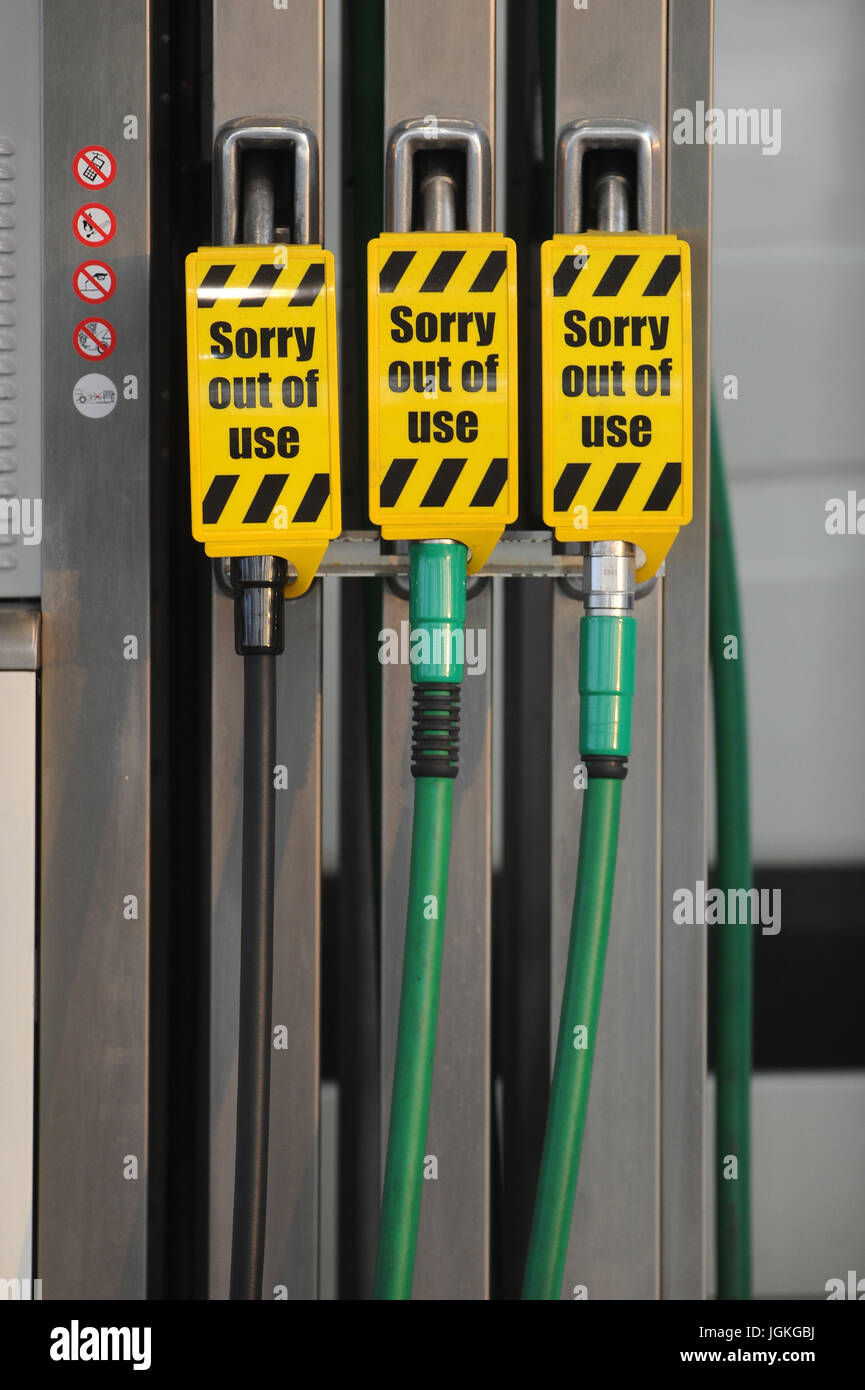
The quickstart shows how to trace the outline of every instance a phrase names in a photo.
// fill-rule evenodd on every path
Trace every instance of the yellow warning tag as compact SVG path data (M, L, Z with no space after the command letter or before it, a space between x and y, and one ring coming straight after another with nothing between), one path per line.
M336 323L333 255L320 246L276 246L201 248L186 260L192 533L211 556L278 555L297 569L297 580L286 589L286 596L298 596L309 587L329 541L341 532L340 504Z
M692 516L692 439L690 265L688 244L671 236L585 234L556 237L542 246L543 425L543 516L562 541L617 539L632 542L645 553L645 564L637 570L641 581L653 576L680 529Z
M516 253L514 242L497 234L459 233L384 234L368 247L369 320L370 516L387 539L450 539L463 542L471 550L468 571L481 569L505 527L518 515Z

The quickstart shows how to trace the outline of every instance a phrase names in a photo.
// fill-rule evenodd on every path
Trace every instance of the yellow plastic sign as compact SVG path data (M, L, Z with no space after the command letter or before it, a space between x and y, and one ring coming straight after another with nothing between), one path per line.
M692 439L690 265L688 244L671 236L588 234L556 237L542 246L543 456L543 518L561 541L624 540L636 544L646 555L637 575L642 581L654 575L680 529L692 516Z
M211 556L278 555L296 568L297 580L286 588L286 596L297 596L308 589L328 544L341 529L339 466L336 321L333 255L320 247L276 245L200 249L186 258L186 273L192 532Z
M449 539L463 542L470 548L469 573L480 569L518 508L517 457L517 339L516 250L513 241L492 233L415 233L382 235L368 247L369 341L370 517L387 539Z

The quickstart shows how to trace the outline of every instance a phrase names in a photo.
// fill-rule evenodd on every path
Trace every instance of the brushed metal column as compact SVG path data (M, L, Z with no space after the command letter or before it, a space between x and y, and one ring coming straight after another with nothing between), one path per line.
M319 1162L319 1025L321 814L321 585L317 582L305 597L286 603L285 654L278 659L277 762L286 766L288 787L277 792L273 1025L286 1027L287 1047L274 1048L272 1064L269 1169L263 1298L313 1299L318 1296ZM210 1297L227 1298L232 1224L239 990L242 722L242 660L234 651L233 602L214 586L212 613L212 717L211 1020ZM244 0L214 0L213 135L231 118L263 116L297 118L313 128L323 163L323 0L290 0L287 9L250 5Z
M151 733L149 415L150 28L148 0L80 0L74 7L48 0L43 6L44 461L40 996L37 1270L45 1298L140 1299L146 1294L148 1183L149 914ZM110 263L118 287L104 309L86 305L73 293L73 271L90 254ZM116 178L102 191L86 190L73 177L74 156L88 144L104 145L116 159ZM112 209L117 231L102 250L81 244L72 233L76 211L92 199ZM110 321L117 346L106 360L87 361L76 352L73 329L89 313ZM110 412L83 414L72 399L76 382L93 372L109 379ZM75 394L88 409L95 406L92 383Z
M447 921L427 1154L438 1159L438 1178L424 1182L414 1283L414 1299L483 1299L489 1296L491 1034L490 1012L491 850L490 773L492 586L488 583L467 605L467 624L487 631L488 669L483 676L465 676L462 699L460 772L456 783ZM496 26L494 0L433 0L420 6L409 0L385 0L385 137L400 121L434 116L442 120L456 117L476 122L489 135L495 171ZM413 790L409 768L411 684L407 666L383 667L382 910L382 1155L386 1147L397 1025L407 902ZM397 628L408 616L408 602L386 592L383 624Z
M691 246L694 431L693 476L694 518L681 533L667 561L664 602L664 787L662 909L663 955L662 1006L662 1298L705 1298L706 1206L704 1184L706 1053L706 928L681 927L672 922L673 890L706 879L706 790L708 687L708 409L709 383L711 149L705 145L680 145L668 142L667 229L688 240ZM668 129L678 108L695 109L696 100L712 105L712 0L669 0Z
M638 641L633 751L624 788L618 862L598 1041L562 1299L573 1299L576 1286L585 1286L590 1299L655 1298L660 1292L660 1210L661 743L662 619L663 583L637 603ZM647 121L663 137L665 129L667 52L666 0L600 0L579 11L567 0L560 0L557 9L556 130L578 119L618 116ZM553 825L551 1037L555 1047L576 873L581 792L573 788L573 768L579 760L578 640L583 606L557 589L553 613Z

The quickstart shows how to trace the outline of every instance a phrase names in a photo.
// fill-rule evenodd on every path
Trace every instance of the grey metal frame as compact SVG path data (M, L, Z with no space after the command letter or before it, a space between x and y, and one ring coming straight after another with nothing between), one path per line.
M695 339L695 518L676 543L660 583L638 606L638 655L633 754L625 792L607 968L587 1125L562 1298L574 1298L584 1285L590 1298L702 1297L704 1236L703 1143L705 998L704 943L696 928L687 937L670 923L671 888L700 878L705 866L706 568L706 391L708 160L704 150L683 159L667 139L668 108L709 94L711 0L668 6L667 0L606 0L581 12L560 0L557 16L556 128L560 133L577 121L610 124L610 116L623 116L659 133L662 157L658 192L667 230L688 236L697 249L693 268L694 302L699 305ZM580 811L572 774L577 757L578 625L583 610L557 587L554 601L553 742L553 908L551 1038L557 1029L575 875Z
M307 595L286 605L285 653L278 661L277 761L287 768L288 788L277 793L273 1025L287 1027L287 1047L273 1050L267 1229L264 1275L264 1298L313 1299L319 1295L319 1149L320 1111L319 1010L321 871L321 585L317 583ZM210 1246L209 1284L211 1298L227 1297L233 1192L239 973L242 686L241 660L234 651L232 602L214 582L212 615L211 1118ZM289 121L309 131L310 141L294 142L300 155L323 152L323 46L324 0L295 0L286 12L266 5L252 9L242 0L214 0L213 138L230 123L253 119L259 125ZM307 227L311 235L321 227L322 181L310 167ZM243 137L219 145L228 158Z
M45 1298L143 1298L147 1281L150 869L151 661L149 486L150 25L148 0L79 0L72 25L66 5L45 3L43 17L44 337L44 472L39 1091L37 1268ZM73 270L88 254L72 233L74 215L89 195L73 178L73 157L88 142L104 143L117 159L117 176L103 194L90 195L117 213L117 232L102 254L117 271L117 289L104 312L117 332L117 348L106 363L84 363L73 348L73 328L88 312L72 290ZM115 382L118 400L112 412L101 419L86 418L73 405L74 382L95 369ZM124 138L124 117L137 117L137 139ZM104 80L84 82L81 75L95 70Z
M704 1182L706 1055L706 935L704 929L683 929L672 922L673 890L705 877L708 689L709 392L711 152L704 146L668 143L667 227L690 242L692 271L693 433L694 520L680 535L667 561L664 599L663 808L662 945L662 1190L661 1297L684 1299L706 1296L707 1209ZM713 45L713 0L669 0L668 111L694 106L701 99L711 106Z
M414 1284L416 1299L483 1299L489 1296L491 1026L490 1021L491 959L491 669L482 676L467 676L462 689L461 766L455 789L454 829L437 1044L427 1152L438 1159L438 1178L424 1183ZM477 214L491 226L495 194L496 33L494 0L467 5L461 0L434 0L422 6L385 0L385 148L411 123L433 115L445 130L453 122L469 123L485 137L492 155L488 192L490 212ZM383 667L383 716L386 751L382 767L382 898L381 959L382 1155L386 1145L407 904L412 794L409 766L411 686L407 667ZM489 653L492 633L492 587L488 582L468 604L466 624L486 628ZM383 605L383 624L397 628L408 615L406 601L388 590ZM397 202L386 197L386 205L396 217Z

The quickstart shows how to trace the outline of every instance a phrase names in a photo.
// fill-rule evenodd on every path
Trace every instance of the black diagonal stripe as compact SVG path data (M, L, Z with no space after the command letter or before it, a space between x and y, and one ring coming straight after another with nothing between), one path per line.
M506 482L508 471L508 459L499 457L492 460L470 503L470 507L491 507L495 505Z
M240 475L215 475L203 500L202 507L202 522L206 525L211 525L218 522L236 484Z
M208 268L198 289L197 303L199 308L212 307L219 297L219 292L225 285L235 267L234 264L215 264Z
M328 473L315 473L312 478L304 496L292 520L296 523L313 523L317 521L330 492L330 478Z
M639 468L639 464L621 462L616 464L594 508L595 511L616 511L623 500Z
M569 462L565 466L554 488L553 501L553 507L555 512L564 512L569 510L585 477L589 470L590 465L586 463Z
M420 287L420 293L439 293L444 291L464 256L465 251L442 251L437 257L431 269Z
M439 466L421 502L421 507L439 507L445 505L459 477L466 462L466 458L449 458L443 460Z
M638 258L637 255L615 255L607 268L594 292L594 296L612 297L618 294Z
M678 276L680 271L681 257L677 254L669 254L664 256L643 293L645 297L661 297L667 294Z
M247 292L239 301L239 307L259 307L265 303L281 272L281 268L270 264L258 265Z
M396 289L408 267L414 258L415 252L411 251L392 251L380 271L379 282L380 293L391 293Z
M667 511L679 488L682 476L682 462L667 462L644 507L643 511Z
M325 277L324 266L320 263L313 263L307 269L289 301L289 307L307 307L313 303L324 284Z
M417 462L417 458L394 458L389 466L381 485L380 492L380 506L385 507L391 507L395 506Z
M243 519L244 524L259 524L264 523L268 520L288 477L288 474L269 474L264 476Z
M507 255L506 251L494 250L488 256L469 289L469 293L477 293L490 292L494 290L506 268Z
M553 297L563 297L568 295L584 264L583 258L576 255L568 255L562 259L553 277ZM575 264L578 259L581 263Z

